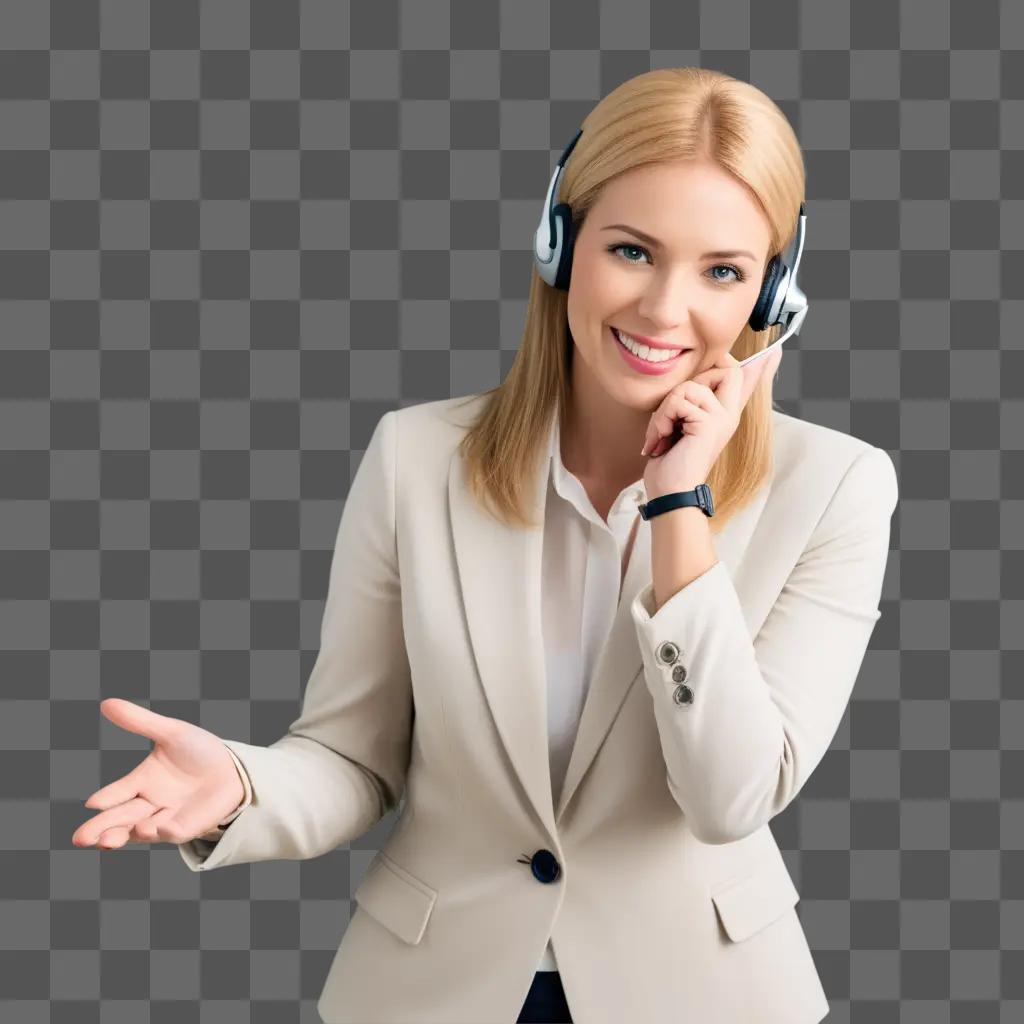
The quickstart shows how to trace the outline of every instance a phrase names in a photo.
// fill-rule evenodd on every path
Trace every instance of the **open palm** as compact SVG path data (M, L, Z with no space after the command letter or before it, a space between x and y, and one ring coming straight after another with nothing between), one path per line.
M188 722L168 717L123 699L111 698L100 703L101 713L121 728L153 740L155 746L141 763L127 774L96 791L85 802L85 806L102 811L82 824L72 836L73 845L118 848L126 843L185 842L212 829L241 803L246 792L227 746L215 734Z

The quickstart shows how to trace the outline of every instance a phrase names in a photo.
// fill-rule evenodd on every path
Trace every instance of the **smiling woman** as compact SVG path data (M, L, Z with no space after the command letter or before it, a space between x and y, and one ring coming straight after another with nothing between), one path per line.
M876 618L896 489L892 464L883 451L775 412L770 390L783 339L798 330L807 302L795 283L804 234L804 167L797 139L778 106L753 86L709 69L672 67L631 78L598 104L557 163L533 242L534 270L522 343L503 384L482 395L457 446L458 479L446 496L456 508L466 488L503 523L474 512L470 522L489 558L464 602L481 626L480 650L509 676L487 692L493 706L522 724L535 701L527 769L555 844L519 858L561 901L518 1021L713 1019L728 1024L815 1024L830 1009L794 907L799 898L767 825L799 792L834 737ZM535 768L546 693L551 758ZM531 665L528 644L540 619L546 660ZM614 878L625 884L613 905L602 898ZM464 545L459 553L468 577L478 561ZM605 806L567 807L574 794ZM495 592L502 595L501 613L487 611ZM687 840L673 833L680 811ZM795 259L780 257L795 238Z
M650 164L622 172L604 186L575 234L566 316L573 344L569 402L562 452L567 467L592 476L600 465L608 476L602 489L615 493L645 473L646 461L634 443L669 390L721 361L731 351L756 302L771 246L771 224L750 188L707 157ZM635 243L605 238L628 232L643 240L657 255ZM645 228L659 223L660 239ZM721 263L725 252L735 263ZM736 247L736 238L749 248Z
M479 502L506 523L531 524L523 482L544 451L553 416L564 419L563 456L567 468L613 495L643 474L645 461L639 453L649 419L669 392L729 356L741 361L765 349L787 329L779 324L756 328L755 310L769 271L796 234L805 181L802 153L788 120L769 97L748 83L709 69L687 67L655 70L623 82L590 112L564 163L556 199L571 211L571 276L557 288L533 274L522 342L507 378L489 393L481 415L462 443L470 485ZM717 533L760 491L771 469L773 402L767 385L754 394L742 411L741 422L707 478L717 503L711 531Z
M582 468L604 464L620 487L644 473L644 462L633 442L668 389L718 363L732 348L757 298L771 243L771 224L750 189L708 158L657 163L622 172L604 186L576 233L567 309L569 331L574 343L571 382L572 399L564 441L565 464ZM608 233L629 231L657 252L657 258L636 243L604 241ZM618 344L608 344L608 322L635 340L632 344L612 332ZM659 239L641 226L661 224ZM731 239L742 239L748 249L734 248ZM736 263L717 263L727 251ZM632 252L643 254L643 260L632 259Z

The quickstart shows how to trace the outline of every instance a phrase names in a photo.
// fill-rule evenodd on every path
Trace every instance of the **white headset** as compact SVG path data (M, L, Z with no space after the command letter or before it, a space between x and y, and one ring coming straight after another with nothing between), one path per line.
M781 253L774 255L767 266L759 295L748 321L753 330L761 331L778 324L786 324L786 331L767 347L742 360L738 365L743 366L762 357L799 331L808 309L807 297L797 284L797 274L802 254L806 228L806 215L801 201L791 263L784 260ZM571 207L565 203L553 204L565 165L582 132L581 127L559 158L549 184L540 222L535 232L533 258L540 278L556 289L569 290L575 234Z

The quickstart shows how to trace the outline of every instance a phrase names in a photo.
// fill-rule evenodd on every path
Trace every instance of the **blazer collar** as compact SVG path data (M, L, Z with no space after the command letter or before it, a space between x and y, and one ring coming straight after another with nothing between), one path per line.
M531 473L529 511L539 525L529 529L507 526L479 507L467 487L464 462L457 445L449 463L448 488L450 526L466 622L479 676L500 739L534 809L557 846L557 826L643 666L631 607L639 592L651 582L650 523L640 519L613 623L597 657L557 808L553 806L547 724L546 665L541 622L543 528L549 481L561 460L553 461L558 423L552 425L549 445ZM767 496L767 486L713 538L717 558L734 574Z

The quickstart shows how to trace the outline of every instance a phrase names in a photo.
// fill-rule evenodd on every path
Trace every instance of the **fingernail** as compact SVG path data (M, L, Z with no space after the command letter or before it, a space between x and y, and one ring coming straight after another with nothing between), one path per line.
M644 446L641 451L641 455L646 455L646 451L647 447L645 442Z

